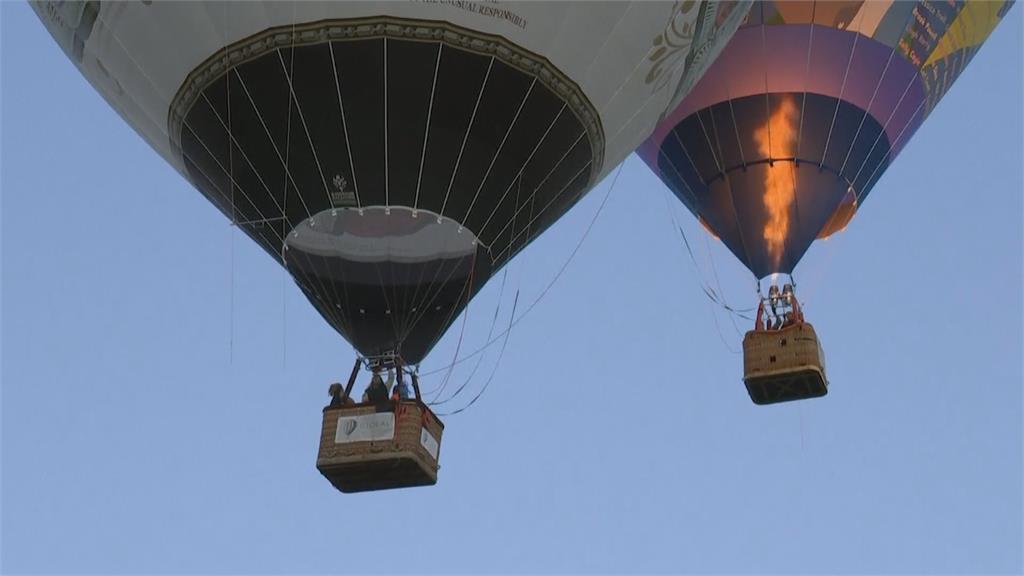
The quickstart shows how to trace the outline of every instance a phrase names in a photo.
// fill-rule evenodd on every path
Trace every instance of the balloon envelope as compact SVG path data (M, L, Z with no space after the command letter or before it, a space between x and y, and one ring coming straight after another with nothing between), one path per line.
M33 3L36 13L81 72L138 133L234 223L288 269L319 313L365 356L399 351L407 362L418 363L486 280L534 237L543 232L652 131L661 113L685 94L738 26L750 4L687 2L671 3L307 2L137 2Z
M947 2L923 0L916 2L882 1L758 2L722 53L686 99L665 118L638 151L647 163L701 221L759 278L778 272L790 273L814 240L844 228L885 170L941 98L1009 8L1011 2L991 1Z

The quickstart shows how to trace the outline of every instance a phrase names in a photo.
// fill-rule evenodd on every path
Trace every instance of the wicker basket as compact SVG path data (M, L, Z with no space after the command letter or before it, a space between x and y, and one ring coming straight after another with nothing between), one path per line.
M747 332L743 341L744 355L744 382L754 404L767 404L818 397L826 395L828 383L825 371L824 355L815 332L811 324L804 322L778 330L760 330Z
M413 400L324 408L322 431L316 468L339 490L345 493L436 484L437 479L438 459L443 425L424 403Z

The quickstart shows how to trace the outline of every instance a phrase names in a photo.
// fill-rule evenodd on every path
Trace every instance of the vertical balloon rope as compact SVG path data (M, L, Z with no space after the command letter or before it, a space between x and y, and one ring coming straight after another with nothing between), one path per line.
M809 84L810 78L811 56L813 52L813 45L816 10L817 3L815 1L812 5L812 10L809 28L809 34L807 56L805 66L805 79L803 84L804 88L800 109L800 118L798 128L795 158L799 159L801 150L802 138L802 131L804 123L805 110L807 97L807 88Z
M388 118L389 103L388 94L388 56L387 51L388 39L385 34L382 40L382 84L383 106L384 171L385 189L385 217L390 220L389 155ZM375 263L374 266L376 270L387 308L386 313L390 319L396 343L396 351L401 345L402 336L397 322L397 298L395 292L395 283L393 277L391 283L392 289L391 299L388 295L388 288L380 273L379 264ZM394 270L389 268L389 275L394 276ZM390 235L388 239L389 249L392 241Z
M436 398L441 394L439 389L434 401L430 405L441 405L455 399L468 385L472 380L481 365L485 355L480 353L474 367L461 386L445 400L437 401ZM493 332L496 325L508 274L508 266L506 266L503 273L501 285L499 291L498 300L492 320L492 323L485 341L490 342L493 336ZM512 226L510 236L514 237L516 228L516 223L521 195L521 177L516 187L517 190L515 200L516 211L513 213ZM534 200L531 198L531 218L533 213L532 205ZM447 381L446 377L441 386L442 390ZM456 364L453 362L450 366L449 371ZM519 277L521 287L521 273ZM519 291L517 288L517 299Z
M734 316L738 316L750 320L739 311L729 306L725 299L725 295L721 285L708 239L708 234L704 235L705 254L710 267L712 271L712 278L714 279L720 305L729 313L729 318L734 330L738 336L742 337L742 333L736 324Z
M567 108L566 103L563 103L555 117L549 122L548 127L536 144L530 154L522 164L516 174L512 179L501 197L494 203L492 211L476 233L478 238L482 238L489 223L498 211L511 190L520 178L534 156L546 139L548 135L556 124L563 113ZM555 166L555 168L561 163L561 158Z
M479 369L486 354L480 354L474 366L469 375L465 378L463 382L448 398L438 401L436 397L440 395L441 389L438 390L434 400L430 402L430 406L436 406L445 404L455 399L467 386L473 379ZM506 284L508 273L507 265L504 270L494 313L492 317L492 322L485 341L489 341L493 336L501 308L501 304ZM442 389L447 380L442 383Z
M439 40L431 86L431 92L428 104L428 110L424 130L423 144L421 150L421 157L418 169L416 189L413 206L413 216L415 217L419 208L419 201L426 150L429 142L430 129L436 85L444 43ZM423 313L416 314L420 297L420 292L423 286L423 276L426 268L421 268L419 280L412 295L410 304L413 312L403 326L401 335L403 339L413 328ZM434 285L442 268L438 267L429 285ZM430 291L429 286L426 290L428 295Z
M461 393L471 381L481 364L485 354L480 354L474 367L461 386L445 400L436 401L436 397L440 395L440 388L435 396L435 401L430 402L431 406L444 404L452 400ZM496 305L492 323L485 341L490 341L493 336L493 331L496 325L507 278L508 272L508 266L506 266L503 272L501 286L499 290L498 301ZM515 199L515 205L518 209L521 193L521 180L520 178ZM516 226L515 222L518 211L513 213L512 228L512 233L514 233ZM440 334L431 344L432 348L441 337ZM447 378L442 382L441 389L446 384Z
M551 280L520 316L515 317L514 310L508 327L483 345L472 352L453 362L450 366L446 365L434 370L421 374L421 376L428 376L448 370L453 366L460 364L484 352L487 348L506 336L510 330L526 317L539 303L546 295L563 274L578 252L589 235L598 218L602 212L614 189L625 162L623 162L617 169L614 177L599 206L580 239L566 260Z
M242 197L255 211L258 218L247 223L269 224L277 219L263 213L242 187L231 176L231 169L223 165L218 157L191 125L186 118L182 118L181 128L188 131L204 149L207 155L214 161L221 172L229 176L233 187L232 191L226 192L216 184L216 179L202 167L202 163L191 157L182 149L182 160L190 163L215 190L219 198L230 201L235 189L239 191ZM109 37L116 43L140 77L148 83L154 94L158 95L165 106L171 107L171 97L164 94L162 86L154 80L146 68L140 65L133 52L127 48L116 34ZM202 98L229 136L235 147L260 181L268 195L273 201L276 207L280 208L266 183L231 132L215 106L211 103L205 93L201 93ZM270 252L275 252L273 239L268 240L262 231L266 230L277 236L278 241L283 245L284 239L273 225L267 225L259 234L252 236L253 240L260 244ZM240 84L269 138L269 131L266 127L266 123L248 91L239 71L232 69ZM271 139L271 144L276 147L276 143Z
M402 335L402 339L411 332L420 321L425 317L429 307L443 291L445 287L455 274L460 268L457 264L450 266L450 270L447 275L437 288L432 291L429 287L422 298L420 306L415 307L421 309L418 313L414 315L411 321L407 323ZM434 275L430 283L430 287L435 284L445 266L441 265L436 267ZM448 318L444 323L446 325L450 322L457 307L453 307ZM477 253L474 253L473 259L474 267Z
M454 415L462 412L473 406L488 388L496 374L504 354L513 327L521 321L541 300L553 286L565 271L584 243L608 201L621 173L625 162L621 162L618 167L612 181L599 206L580 239L557 273L522 315L517 318L515 314L518 308L519 290L517 289L509 319L509 325L504 331L496 336L479 349L461 359L455 359L448 368L449 372L455 365L481 353L498 339L502 339L502 344L494 368L479 392L463 407L440 415L445 416ZM529 227L532 222L532 217L527 226Z
M898 50L899 42L894 42L883 70L879 76L872 94L864 110L862 117L842 165L837 172L837 176L842 178L867 118ZM810 80L810 64L813 42L813 33L814 25L812 8L812 16L811 31L808 49L807 67L805 73L805 85ZM826 270L835 252L835 241L826 248L825 268ZM822 273L813 278L813 282L807 296L814 295L824 273ZM858 192L854 187L860 172L859 170L857 174L852 180L847 181L854 193L854 209L856 209ZM803 115L803 104L801 110L801 127L798 135L797 156L799 159L800 142L799 138L802 137ZM911 9L903 25L904 31L914 18L914 13ZM808 298L804 298L803 303L806 308ZM870 151L864 160L865 164L870 156ZM854 34L861 34L859 28ZM806 103L806 90L803 97ZM883 128L879 136L885 132Z
M229 251L229 363L233 365L235 286L235 231L238 223L235 201L235 183L233 167L234 147L234 136L232 130L232 122L230 80L230 74L226 74L225 85L227 105L227 129L229 144L229 179L231 187L230 195L231 213L231 224L228 237ZM228 20L228 4L224 3L222 41L224 48L224 63L226 68L228 59L227 46L228 42L226 29Z
M869 151L865 156L862 164L853 178L849 180L851 189L859 179L871 156L902 103L909 90L913 85L919 74L913 74L900 98L876 137ZM852 142L856 143L863 126L899 46L898 41L893 46L885 66L879 78L873 93L864 113ZM853 188L854 196L854 210L858 207L863 196L863 192L867 190L878 169L882 165L881 160L860 190ZM890 143L890 151L902 139L904 132L916 116L921 107L920 104L894 141ZM803 303L806 308L810 296L816 294L824 271L814 281ZM835 248L834 242L827 249L824 267L827 268L834 254ZM838 173L841 177L850 158L853 148L852 143L843 164ZM903 31L914 19L914 10L911 10L903 26ZM889 156L887 151L883 158ZM917 71L920 72L920 66Z
M916 73L910 76L909 81L899 99L886 120L869 151L865 156L861 166L852 180L855 184L859 179L861 174L867 166L872 154L883 136L887 133L888 126L897 113L910 90L920 78L920 73L927 59L921 58L921 63L916 69ZM864 193L868 190L876 174L891 151L895 149L897 144L902 138L904 133L921 110L926 100L923 97L922 101L911 115L895 139L889 143L889 147L885 154L880 158L878 163L860 190L855 190L855 206L859 206ZM907 22L904 26L904 32L909 24L914 21L917 9L916 5L910 12Z
M357 209L361 210L362 206L354 164L352 158L351 146L347 129L347 121L344 107L340 81L338 75L333 42L328 42L329 50L331 57L331 64L342 123L342 128L344 135L346 149L352 182L353 191L356 201Z
M388 161L389 152L388 143L388 77L387 66L388 62L387 51L387 36L385 35L382 42L382 60L383 118L384 158L385 198L385 206L386 214L390 214L389 178Z
M925 61L923 58L922 63L917 69L916 73L911 76L907 85L875 139L856 174L851 182L855 184L859 179L870 158L882 136L886 134L889 124L895 116L908 92L918 78ZM923 107L925 100L923 100L909 117L907 122L900 131L895 139L889 144L889 148L880 160L860 190L854 188L854 210L858 209L864 193L869 189L876 174L882 165L883 161L902 139L908 127L912 124L914 119ZM914 20L916 7L911 10L903 27L904 30ZM834 248L830 247L826 259L826 265L830 263ZM884 77L884 71L874 92L877 93ZM890 61L899 44L897 42L893 48L893 52L890 56ZM870 111L870 103L865 113L865 117ZM816 284L813 290L817 290ZM860 128L857 129L859 136ZM889 64L887 62L886 70ZM854 143L857 137L855 135ZM804 307L807 304L805 300ZM872 103L874 98L873 94Z
M738 124L735 115L733 103L730 87L727 82L726 87L726 96L730 114L730 118L732 122L734 135L740 155L741 163L744 170L746 170L747 164L745 157L745 153L743 149L742 140L738 131Z
M497 159L498 159L509 136L516 125L521 113L533 90L537 82L536 76L534 77L529 87L522 98L516 112L490 162L481 180L477 190L467 209L462 221L462 226L465 226L474 207Z
M735 205L735 198L728 173L724 170L718 159L715 148L712 144L701 115L701 111L697 111L696 116L706 142L720 174L727 189L729 202L732 212L734 220L737 224L737 230L746 260L750 261L750 252L742 230L742 226L739 226L739 219L738 212ZM686 156L690 158L688 151ZM714 121L713 114L711 120ZM682 145L681 138L679 143ZM686 150L684 145L683 149Z
M434 401L439 396L446 386L450 378L463 342L465 329L469 314L469 302L473 294L473 288L477 256L475 253L471 263L470 273L466 284L464 288L463 320L452 362L446 375L440 387L434 397ZM453 308L453 312L458 308L457 303Z
M484 92L486 88L495 58L491 56L486 72L481 84L475 104L460 147L456 162L439 214L443 217L451 191L459 169L466 144L474 126L476 115Z
M289 166L290 154L291 116L292 98L290 93L288 100L284 165L285 171L282 230L282 237L287 238L287 226L289 225L287 213L288 185L290 178ZM283 265L281 280L282 310L282 367L287 367L287 335L286 286L287 266ZM290 67L294 70L295 4L292 3L292 25L290 39ZM282 249L282 264L285 262ZM299 188L295 186L297 193Z
M687 195L693 207L693 212L696 214L700 204L695 194L681 174L673 159L665 153L664 146L660 146L658 151L659 157L667 163L672 169L682 186L682 190L678 188L674 190L678 194L683 192L688 193ZM679 145L681 149L693 168L695 174L703 186L707 186L693 162L678 136L678 133L674 129L669 131L669 133ZM684 204L687 200L683 198Z
M499 260L505 257L506 253L511 257L514 253L512 248L519 237L526 233L527 240L532 229L532 222L534 221L561 197L564 192L585 172L593 169L593 160L589 160L579 170L568 178L565 183L547 202L538 212L534 213L536 195L554 172L554 167L539 184L534 188L529 197L531 212L531 216L524 231L517 234L512 230L510 240L505 249L498 253L495 259ZM562 157L556 167L581 141L584 134L582 132L573 144ZM567 205L571 206L576 199L586 192L588 188L584 187L576 192L576 197L570 200ZM511 221L493 235L494 239L500 237L511 225ZM515 211L519 213L525 206L524 206Z
M824 165L825 160L832 135L838 115L839 108L843 100L842 100L855 53L857 42L860 36L860 27L859 23L857 27L854 31L854 36L845 70L844 75L832 120L830 126L819 165ZM864 10L860 10L860 17L861 23L863 22Z
M722 332L715 309L714 304L720 306L730 313L730 320L738 333L732 314L741 315L726 304L722 295L720 285L717 293L704 278L704 274L697 263L693 250L682 227L676 218L668 199L668 194L666 193L662 196L665 201L669 225L680 234L699 286L708 300L708 306L718 335L723 345L730 353L739 354L739 352L730 345ZM708 260L714 265L709 251Z
M302 110L301 104L295 91L292 78L294 69L294 34L292 40L292 47L291 64L286 68L281 55L278 51L279 60L282 66L289 89L289 97L294 100L296 113L297 113L312 154L328 205L334 208L334 202L326 180L318 154ZM297 193L301 196L301 190L297 189ZM293 25L293 35L294 33L294 23Z
M421 151L421 157L419 165L415 195L413 207L414 215L418 209L418 202L420 194L421 181L426 149L428 144L436 84L443 47L443 42L438 42L438 48L431 87L431 92L428 106L428 110L424 130L423 145Z
M280 51L276 52L289 88L289 133L286 153L290 159L290 140L291 104L294 100L295 111L298 115L319 173L328 205L334 208L334 204L329 191L318 156L302 111L301 105L294 90L292 79L294 71L295 39L294 6L293 7L293 18L289 64L286 65ZM315 282L310 282L310 288L314 290L314 297L322 302L330 299L329 292L322 277L313 272L312 278ZM290 176L290 172L286 163L285 170L307 215L310 219L310 225L313 225L313 215L302 194L302 190ZM337 328L341 328L344 324L333 307L318 307L329 322ZM286 264L282 254L282 264Z
M396 300L388 296L387 284L395 284L394 269L389 266L388 271L391 282L385 282L383 275L381 273L381 266L379 262L373 262L375 272L378 278L378 282L382 292L386 308L384 313L389 317L392 327L393 333L395 337L395 351L398 352L402 342L404 339L400 331L396 317L397 315ZM389 237L388 241L389 245L391 241Z
M897 42L890 53L882 72L879 77L873 92L863 112L862 117L843 162L837 173L841 178L844 173L847 165L857 142L860 134L874 102L886 74L894 58L898 44ZM848 182L852 186L853 182Z
M515 296L511 313L509 326L504 332L504 336L501 348L497 359L491 373L479 392L464 406L451 412L439 414L442 416L448 416L458 414L473 406L488 388L490 384L493 380L501 363L511 332L513 325L513 321L518 304L519 294L518 289Z
M899 46L899 42L894 42L893 46L888 59L865 110L855 136L851 142L856 143L863 126L883 82L886 74L895 55ZM855 184L864 165L865 165L878 142L878 137L885 133L885 127L883 127L864 160L861 167L855 176L850 182L851 187ZM845 169L855 145L851 144L850 149L838 173L841 177ZM902 28L904 30L914 19L914 10L911 10ZM899 102L893 110L893 115L904 98L901 97ZM918 75L916 74L911 77L911 85ZM858 194L858 190L854 189L855 201ZM885 126L887 126L892 117L891 115ZM856 201L854 208L856 210Z

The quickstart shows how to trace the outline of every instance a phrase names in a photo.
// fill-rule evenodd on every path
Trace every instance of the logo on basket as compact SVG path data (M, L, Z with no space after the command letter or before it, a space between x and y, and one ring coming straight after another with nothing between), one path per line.
M344 432L346 436L351 435L358 425L358 422L355 420L347 420L344 424Z

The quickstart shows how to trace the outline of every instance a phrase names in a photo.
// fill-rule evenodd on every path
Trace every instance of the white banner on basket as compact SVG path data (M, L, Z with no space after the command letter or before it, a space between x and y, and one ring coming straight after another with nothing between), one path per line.
M436 461L438 457L439 444L437 440L429 433L425 427L421 429L421 434L420 443Z
M364 441L388 440L394 438L395 424L394 412L382 412L355 416L347 416L339 417L336 431L335 440L336 444Z

